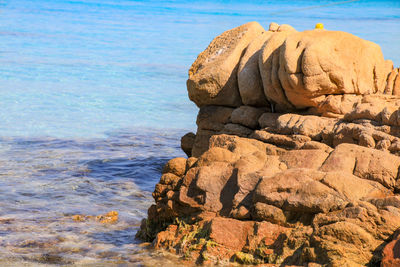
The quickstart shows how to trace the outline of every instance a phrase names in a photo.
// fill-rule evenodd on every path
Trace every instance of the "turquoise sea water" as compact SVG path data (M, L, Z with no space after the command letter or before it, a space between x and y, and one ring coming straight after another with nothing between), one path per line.
M143 126L147 127L193 129L196 111L195 105L187 100L185 84L188 69L197 56L217 34L246 22L256 20L266 27L272 22L292 24L298 31L313 28L316 22L323 22L327 29L347 31L381 45L385 56L400 66L400 1L238 1L160 1L92 0L80 1L48 0L26 1L20 0L8 1L2 0L0 9L0 136L98 137L111 130Z
M266 29L271 21L290 24L298 30L312 29L317 22L323 22L326 29L346 31L380 44L386 59L393 59L395 66L400 66L400 1L361 0L357 1L306 0L300 1L206 1L46 0L0 0L0 261L21 260L33 263L55 261L79 264L108 263L119 260L138 264L150 264L150 252L143 252L133 238L141 218L145 217L147 207L152 203L150 193L158 180L161 166L170 158L183 155L179 148L179 137L186 132L194 130L197 108L188 100L185 83L190 65L215 36L226 30L250 21L259 21ZM110 227L93 223L73 223L69 216L77 213L96 215L115 209L121 214L119 223Z

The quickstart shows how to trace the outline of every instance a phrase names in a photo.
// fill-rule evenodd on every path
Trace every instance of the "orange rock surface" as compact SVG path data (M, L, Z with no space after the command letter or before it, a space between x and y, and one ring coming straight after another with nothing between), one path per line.
M399 236L400 224L400 75L390 60L385 60L378 45L347 33L328 31L322 29L300 32L288 25L271 24L267 32L258 23L249 23L226 32L214 39L205 51L201 53L189 72L188 88L189 96L200 108L197 120L197 134L191 133L182 138L182 147L189 157L173 159L167 163L153 194L156 203L151 206L137 236L152 241L155 248L165 248L198 263L225 263L234 262L267 266L400 266Z
M118 220L118 212L116 211L111 211L107 213L106 214L94 216L88 215L73 215L72 218L75 222L80 222L89 221L87 220L95 221L106 224L112 224L117 222Z

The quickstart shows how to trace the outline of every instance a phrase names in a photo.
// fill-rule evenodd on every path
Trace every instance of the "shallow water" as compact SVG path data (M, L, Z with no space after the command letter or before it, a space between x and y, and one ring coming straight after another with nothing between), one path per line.
M321 1L317 0L301 1L201 1L55 0L0 0L0 265L31 265L59 263L89 266L121 264L154 266L183 264L173 257L141 247L133 237L152 200L151 193L160 176L161 166L170 158L183 155L179 148L180 135L195 129L196 107L187 98L185 83L190 65L211 40L221 32L249 21L257 20L265 27L272 21L291 24L298 30L311 29L318 22L324 23L326 29L347 31L380 44L385 56L393 60L396 66L400 66L400 1ZM77 214L98 215L117 210L120 215L118 223L109 225L93 221L75 222L71 216Z
M323 22L326 29L347 31L380 44L385 56L393 60L396 66L400 66L400 1L363 0L355 1L322 1L318 0L288 1L180 1L84 0L15 0L11 1L3 0L0 5L0 136L102 137L106 131L135 126L166 128L195 129L196 106L187 99L186 87L187 71L197 56L215 36L226 30L249 21L257 20L266 28L270 22L289 23L299 30L312 29L317 22Z
M171 157L182 156L177 147L179 132L171 131L164 133L143 129L134 129L130 131L113 133L102 139L81 139L33 138L29 139L19 138L5 138L1 140L0 153L0 207L1 211L0 222L0 260L21 260L46 263L50 262L83 264L98 263L133 263L142 262L147 256L149 262L152 256L160 257L156 253L142 249L134 238L139 225L151 200L151 192L158 179L163 164ZM119 211L119 221L114 224L104 224L94 221L77 222L71 217L76 214L93 215L105 214L110 211Z

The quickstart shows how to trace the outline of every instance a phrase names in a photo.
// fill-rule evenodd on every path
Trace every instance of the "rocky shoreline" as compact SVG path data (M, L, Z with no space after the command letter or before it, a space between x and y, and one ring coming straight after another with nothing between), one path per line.
M172 159L164 167L162 176L153 194L156 204L150 207L137 237L152 242L154 247L170 250L196 263L228 264L232 262L269 266L400 266L400 181L399 177L400 157L400 73L390 60L385 60L378 45L347 33L320 29L298 32L291 26L272 23L267 31L254 21L220 34L198 57L191 67L187 84L190 99L200 108L197 120L197 134L189 133L182 137L181 147L189 157Z

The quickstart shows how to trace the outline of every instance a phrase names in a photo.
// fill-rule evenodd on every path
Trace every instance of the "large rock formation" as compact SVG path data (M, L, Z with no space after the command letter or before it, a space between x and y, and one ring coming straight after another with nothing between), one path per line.
M187 86L189 94L189 98L193 101L200 107L207 105L223 105L236 107L242 104L237 83L237 71L240 59L249 43L255 38L264 32L263 27L256 22L250 22L234 29L224 32L213 40L206 50L201 53L191 67L189 71L189 78L187 82Z
M182 138L182 147L189 157L172 159L167 164L153 194L156 204L151 206L138 234L142 239L153 240L154 247L168 249L197 262L260 264L307 266L399 266L400 262L400 78L399 69L393 69L393 63L384 60L379 46L346 33L321 30L298 32L288 25L271 24L269 31L264 32L259 24L250 23L224 33L215 39L193 64L188 81L189 96L200 108L197 120L198 129L196 135L189 133ZM228 48L227 54L217 52ZM209 59L212 54L219 59Z

